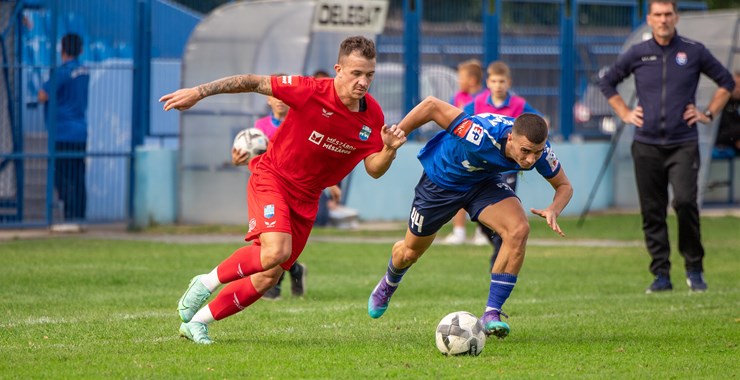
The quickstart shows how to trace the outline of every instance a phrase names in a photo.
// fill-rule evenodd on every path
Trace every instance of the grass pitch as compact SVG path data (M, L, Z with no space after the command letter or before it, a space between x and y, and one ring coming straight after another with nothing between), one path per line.
M210 326L215 346L197 346L177 336L179 321L174 306L193 275L207 271L238 247L240 243L187 245L133 241L93 240L77 237L0 242L0 286L2 290L0 329L0 378L340 378L576 378L737 378L740 368L740 218L704 218L703 225L709 293L690 295L685 284L680 255L672 255L674 291L667 294L643 294L651 279L647 271L649 258L642 246L638 216L603 216L590 219L582 229L575 228L575 219L563 219L561 223L569 238L557 239L533 218L533 238L551 238L558 243L572 242L580 245L530 244L521 277L504 310L510 314L511 335L504 340L489 339L480 357L444 357L435 349L434 332L437 322L449 312L463 309L480 315L485 305L488 289L488 247L434 245L408 273L383 318L372 320L366 314L367 297L388 264L390 244L310 243L301 258L309 272L307 296L301 299L290 298L287 282L282 301L259 301L242 313ZM616 244L580 244L585 239L609 239Z

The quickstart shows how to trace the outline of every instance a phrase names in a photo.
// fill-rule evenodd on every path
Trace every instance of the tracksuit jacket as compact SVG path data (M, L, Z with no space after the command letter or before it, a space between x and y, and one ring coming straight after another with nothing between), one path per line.
M708 50L704 45L676 34L667 46L661 46L652 38L632 46L618 58L616 62L600 80L600 89L608 99L617 94L616 86L632 73L635 77L638 103L643 109L643 127L635 129L635 140L646 144L659 145L676 144L698 140L698 134L695 125L688 125L683 116L687 104L695 104L695 96L701 72L706 74L720 86L731 92L735 86L733 76Z

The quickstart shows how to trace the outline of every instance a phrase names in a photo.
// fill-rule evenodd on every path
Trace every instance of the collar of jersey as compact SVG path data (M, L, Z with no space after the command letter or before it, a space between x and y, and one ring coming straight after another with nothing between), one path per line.
M509 105L511 95L507 92L506 98L505 99L501 106L497 106L493 103L492 94L492 92L490 95L487 100L487 104L497 109L502 109L508 107Z

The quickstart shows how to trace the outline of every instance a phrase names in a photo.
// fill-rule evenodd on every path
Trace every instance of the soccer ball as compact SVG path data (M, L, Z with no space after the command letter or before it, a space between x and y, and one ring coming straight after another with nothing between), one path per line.
M448 314L442 319L436 328L436 347L445 355L468 355L477 356L482 352L486 341L486 337L483 324L477 317L470 313L465 311L459 311Z
M239 132L236 136L232 146L241 152L248 152L250 159L267 151L268 140L266 135L260 130L256 128L248 128Z

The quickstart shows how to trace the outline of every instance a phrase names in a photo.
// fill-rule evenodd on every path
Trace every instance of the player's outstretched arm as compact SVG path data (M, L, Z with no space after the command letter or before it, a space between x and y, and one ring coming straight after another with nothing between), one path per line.
M545 210L540 210L532 208L531 211L533 214L538 215L546 219L548 226L554 231L563 237L565 236L557 222L557 218L569 202L573 194L573 189L569 180L562 167L561 168L557 175L547 180L555 190L555 194L552 202Z
M381 134L384 145L382 151L368 155L364 161L366 172L374 178L380 178L390 167L392 162L396 156L396 150L405 143L407 139L405 133L395 125L394 125L389 128L385 125L381 128Z
M162 96L158 102L165 102L163 109L167 111L174 108L181 111L189 109L193 106L200 100L208 96L225 93L232 93L255 92L265 95L272 96L272 91L270 77L250 74L227 77L191 88L180 89L172 93Z
M429 96L412 109L399 123L398 127L404 131L407 135L414 130L430 121L433 121L443 128L447 128L451 124L453 120L461 114L461 110L458 108L433 96Z

